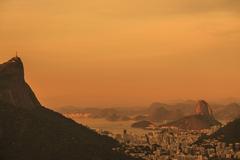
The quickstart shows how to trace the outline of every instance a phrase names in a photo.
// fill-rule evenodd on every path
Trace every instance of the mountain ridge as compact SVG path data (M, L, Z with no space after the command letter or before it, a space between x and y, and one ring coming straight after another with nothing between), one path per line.
M197 142L194 143L198 144L202 143L206 140L213 139L230 144L231 143L240 143L240 118L238 118L230 122L226 125L218 130L214 133L208 136L206 136L206 135L199 138Z

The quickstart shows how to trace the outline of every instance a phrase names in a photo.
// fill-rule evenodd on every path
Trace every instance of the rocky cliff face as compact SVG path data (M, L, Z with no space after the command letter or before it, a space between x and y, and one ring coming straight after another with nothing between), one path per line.
M41 106L40 102L38 100L29 85L25 82L24 75L24 67L22 62L20 58L19 57L15 57L6 62L0 65L0 101L14 106L28 108L32 108L36 107Z
M213 113L212 110L207 102L203 100L199 100L196 105L195 112L198 116L199 115L209 116L213 117Z

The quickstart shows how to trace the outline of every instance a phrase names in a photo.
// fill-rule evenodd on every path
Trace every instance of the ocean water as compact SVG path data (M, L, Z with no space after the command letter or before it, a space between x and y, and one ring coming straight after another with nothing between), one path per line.
M133 128L131 126L135 121L130 120L128 121L110 121L103 119L97 119L85 117L74 117L73 119L77 122L86 126L93 129L100 129L105 131L109 131L115 134L122 134L124 129L125 129L130 133L136 134L138 135L143 134L147 132L146 130Z

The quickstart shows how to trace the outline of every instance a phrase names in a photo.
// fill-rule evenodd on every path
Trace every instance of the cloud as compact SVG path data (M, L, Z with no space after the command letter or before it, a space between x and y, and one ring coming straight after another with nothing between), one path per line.
M187 10L195 12L201 12L218 11L235 12L240 12L240 1L238 0L200 0L196 1L192 0L186 0L182 2L182 8L183 10ZM181 6L181 5L178 1L180 8ZM177 0L172 0L176 2Z
M202 13L217 12L224 12L236 14L240 13L240 0L167 0L169 1L163 0L123 0L119 1L105 0L104 2L101 0L102 3L95 3L98 5L93 12L97 12L98 14L102 14L106 16L121 18L141 18L158 17L162 17L170 15L189 15ZM99 1L94 1L97 2Z
M33 13L38 14L44 15L47 17L52 15L54 16L59 15L64 17L65 15L74 17L74 15L80 17L88 17L89 19L98 17L100 19L107 19L111 18L122 19L138 19L157 18L169 16L173 16L190 15L213 12L225 12L235 14L240 14L240 0L166 0L113 0L90 0L86 1L72 0L64 1L66 0L43 0L39 1L25 0L20 1L16 0L12 0L6 1L4 0L0 2L0 7L1 9L4 3L5 8L7 8L12 11L13 10L20 13L25 13L28 15ZM2 12L0 9L0 13Z

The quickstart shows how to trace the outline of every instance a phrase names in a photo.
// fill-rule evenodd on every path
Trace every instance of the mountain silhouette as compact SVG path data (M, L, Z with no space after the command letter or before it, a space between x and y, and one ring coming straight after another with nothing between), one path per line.
M0 64L0 159L3 160L81 160L129 160L133 159L112 149L119 146L118 142L109 137L100 135L94 131L78 123L42 106L29 86L25 81L24 76L24 69L22 61L19 57L15 57L5 63Z
M239 143L240 141L240 118L238 118L231 122L230 122L225 126L221 128L217 131L211 135L207 136L203 136L199 138L199 140L195 143L201 143L205 140L207 140L211 139L216 140L216 139L222 142L229 143L227 144L234 143Z
M208 129L212 127L212 126L221 125L221 123L216 120L213 115L212 110L206 101L202 100L201 100L197 102L195 109L195 114L193 115L187 116L175 121L168 123L162 126L170 126L177 127L182 129L191 130L197 130Z

